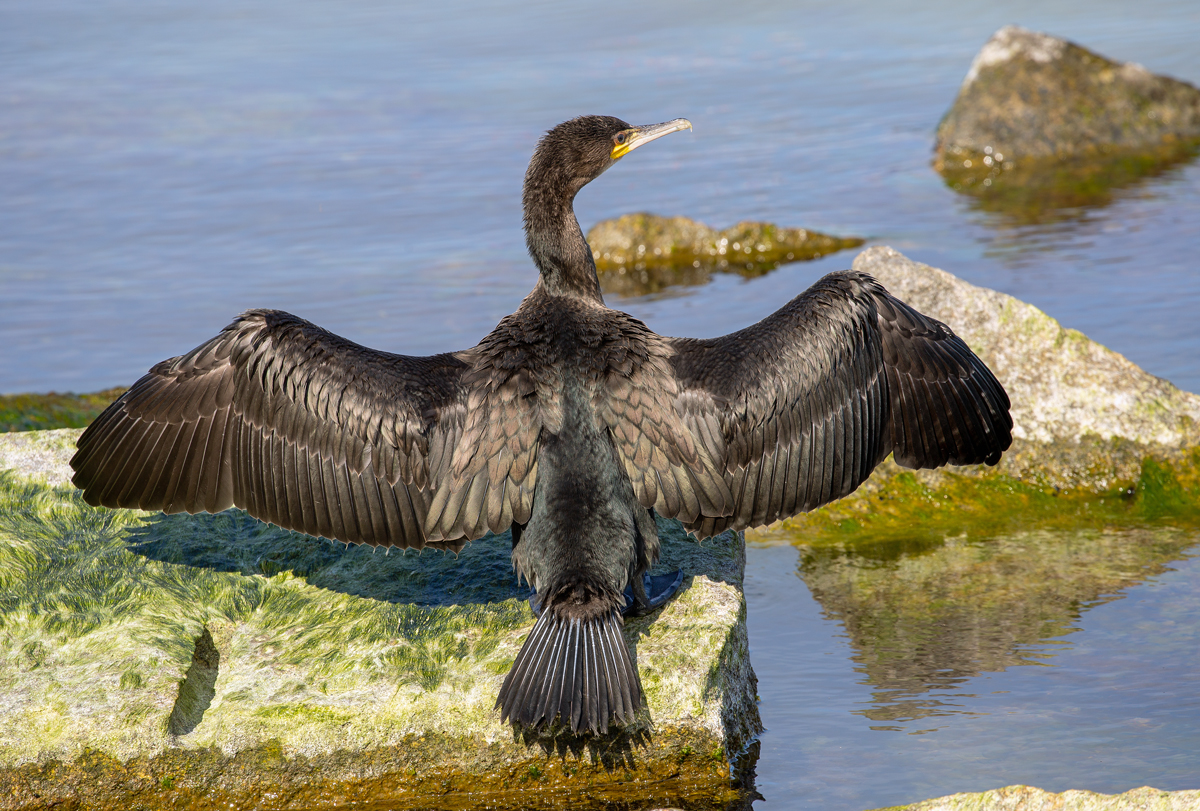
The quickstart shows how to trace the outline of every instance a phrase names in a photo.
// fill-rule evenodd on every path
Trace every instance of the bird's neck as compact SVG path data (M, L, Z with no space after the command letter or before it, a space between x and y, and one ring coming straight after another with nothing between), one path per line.
M550 294L603 302L593 257L573 210L573 199L578 189L567 183L527 183L524 194L525 224L526 240L529 252L540 272L542 288Z

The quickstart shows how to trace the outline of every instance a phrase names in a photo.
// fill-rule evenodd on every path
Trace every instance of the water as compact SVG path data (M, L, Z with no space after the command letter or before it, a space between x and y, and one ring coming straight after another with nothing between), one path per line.
M131 382L157 360L188 350L252 305L287 309L366 344L413 354L469 347L517 304L535 280L520 231L519 187L538 133L571 115L600 111L643 123L687 115L696 126L634 155L581 194L576 208L584 225L634 209L688 215L719 227L752 218L862 236L1028 301L1185 388L1200 389L1200 278L1193 253L1200 214L1200 167L1194 163L1118 193L1116 202L1052 226L1020 226L976 210L930 170L931 131L950 103L974 53L997 27L1013 21L1075 38L1106 54L1200 82L1200 6L1176 2L1108 3L936 3L917 11L883 4L619 3L592 10L582 4L338 3L222 0L193 7L175 0L0 4L0 346L0 392L97 389ZM679 295L618 303L666 334L717 335L764 316L824 272L849 265L848 253L748 282L728 277Z
M199 344L248 306L284 308L367 345L411 354L469 347L518 304L535 280L520 231L519 188L530 151L541 131L570 116L600 111L642 124L686 115L696 127L639 151L579 195L576 208L583 225L638 209L690 216L720 228L748 218L856 235L1028 301L1188 390L1200 390L1199 165L1194 161L1116 192L1110 205L1067 212L1053 223L1027 224L982 210L948 189L930 167L933 127L950 104L974 53L997 27L1013 22L1071 38L1109 56L1200 83L1200 5L1174 2L933 2L918 10L877 0L855 3L436 3L125 0L60 0L0 6L0 392L97 389L131 382L155 362ZM828 561L786 546L751 549L748 586L753 651L767 727L758 772L764 807L862 808L1017 782L1056 788L1200 787L1195 681L1200 573L1183 545L1087 601L1124 596L975 647L955 648L921 637L935 669L873 637L854 598L827 586ZM705 287L616 302L666 335L725 334L769 313L823 273L850 265L847 252L748 281L721 275ZM888 662L904 664L901 680L882 675ZM955 614L949 628L976 627Z
M785 545L752 547L747 568L748 624L765 726L756 780L764 808L861 809L889 806L947 794L1023 783L1056 792L1077 787L1112 794L1145 785L1171 790L1200 787L1200 559L1197 533L1166 529L1140 529L1115 532L1039 533L966 541L916 537L897 549L819 551Z

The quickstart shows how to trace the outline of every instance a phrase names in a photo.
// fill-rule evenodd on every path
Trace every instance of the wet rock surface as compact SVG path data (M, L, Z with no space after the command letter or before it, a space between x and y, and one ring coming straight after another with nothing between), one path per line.
M1065 40L1013 26L1000 29L978 53L953 104L937 128L935 167L953 188L976 197L983 208L1012 215L1024 221L1042 221L1070 208L1105 205L1111 200L1113 190L1162 173L1195 157L1200 136L1200 91L1191 84L1151 73L1138 64L1115 62Z
M770 223L742 222L721 232L684 217L665 217L638 212L598 223L587 234L604 292L627 296L651 294L673 286L699 286L707 283L713 273L735 273L748 277L763 275L785 263L812 259L862 244L863 240L856 237L834 237L805 229L783 228Z
M217 515L175 516L88 507L65 482L76 429L0 435L0 527L0 809L39 808L68 802L79 808L333 808L367 800L393 808L527 807L531 804L634 808L679 804L719 809L742 801L734 782L754 761L748 751L760 727L746 637L742 539L732 533L697 545L676 525L664 524L663 569L682 568L686 576L680 595L655 613L627 621L624 628L645 692L648 710L633 728L603 738L517 735L492 708L497 691L534 619L508 560L511 541L499 536L471 544L458 556L437 551L387 555L279 530L233 509Z
M0 432L42 430L69 427L85 427L106 407L124 392L125 388L114 388L98 392L85 394L64 393L0 395Z
M1200 807L1200 791L1182 791L1168 792L1148 787L1139 788L1120 794L1108 795L1076 790L1054 793L1027 786L1012 786L980 793L963 793L879 811L1187 811Z
M1166 140L1200 138L1200 90L1188 83L1153 74L1135 63L1118 63L1065 40L1009 25L995 33L975 58L955 102L938 127L937 148L940 156L957 147L994 156L1000 152L1006 160L1065 156L1103 147L1143 148L1156 146Z

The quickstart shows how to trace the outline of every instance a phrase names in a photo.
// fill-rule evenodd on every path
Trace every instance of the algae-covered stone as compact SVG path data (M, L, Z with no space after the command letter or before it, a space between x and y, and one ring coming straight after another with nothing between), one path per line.
M84 427L106 407L124 392L125 388L114 388L89 394L58 393L38 394L18 394L0 395L0 432L40 430Z
M695 286L707 283L714 272L736 273L749 277L762 275L787 262L808 260L863 244L863 239L835 237L804 229L783 228L770 223L742 222L721 232L684 217L669 218L640 212L600 222L587 235L604 291L621 295L645 295L672 286Z
M963 793L878 811L1192 811L1200 806L1200 791L1189 790L1169 792L1147 787L1138 788L1120 794L1108 795L1076 790L1053 793L1031 787L1018 785L979 793Z
M1194 156L1200 136L1200 90L1188 83L1150 73L1139 64L1115 62L1065 40L1013 26L1002 28L986 43L973 62L956 99L938 127L935 166L953 188L976 197L982 207L1034 221L1053 218L1074 207L1105 205L1112 197L1111 190L1159 173Z
M676 803L721 808L739 796L731 781L750 758L736 762L760 730L746 640L742 541L732 533L697 545L675 525L663 524L664 565L685 570L682 593L658 612L626 622L625 631L645 689L647 710L631 730L606 738L520 737L493 710L496 693L534 619L509 563L510 540L502 536L470 544L459 556L437 551L386 555L361 547L347 548L260 523L239 511L187 517L91 508L64 481L74 431L0 435L0 465L34 463L29 475L0 475L0 808L31 808L70 801L78 807L202 807L323 808L370 800L393 808L575 806L645 807Z
M904 535L915 522L945 536L962 533L1017 531L1036 521L1039 526L1063 528L1107 520L1122 525L1170 520L1200 523L1200 398L1142 370L1127 359L1061 324L1035 307L999 292L971 285L946 272L912 261L889 247L868 248L855 259L854 268L872 274L896 296L949 325L993 370L1011 397L1014 441L997 466L968 466L909 471L887 458L855 493L812 512L795 516L753 535L832 540L852 537Z

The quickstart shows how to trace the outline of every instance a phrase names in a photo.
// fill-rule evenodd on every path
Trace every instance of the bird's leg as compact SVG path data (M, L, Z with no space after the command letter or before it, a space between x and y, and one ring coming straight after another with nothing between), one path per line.
M640 616L662 605L675 594L682 582L683 574L681 570L659 576L647 576L646 571L658 560L660 547L654 510L650 509L637 516L636 522L638 531L638 568L631 578L625 593L626 605L622 612L626 616Z

